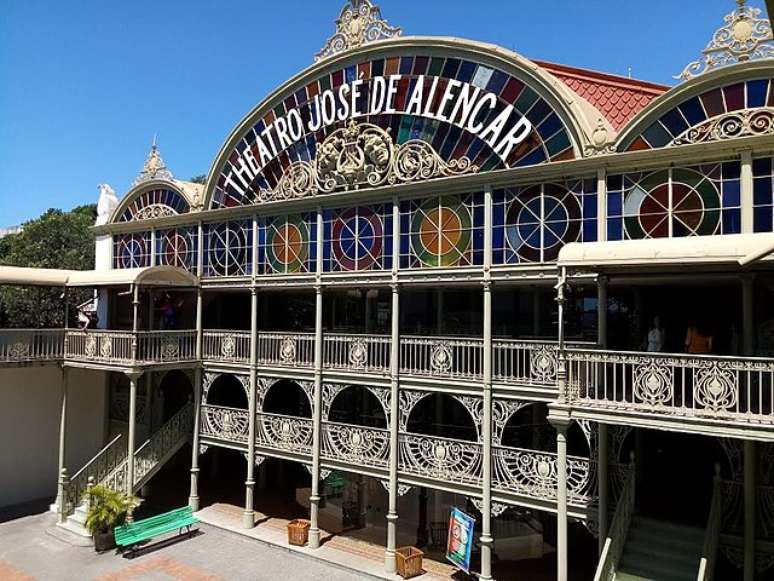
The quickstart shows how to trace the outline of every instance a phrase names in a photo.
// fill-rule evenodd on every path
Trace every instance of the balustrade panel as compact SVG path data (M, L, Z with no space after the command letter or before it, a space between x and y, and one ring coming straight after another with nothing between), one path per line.
M390 358L390 337L373 335L359 335L325 334L324 339L324 354L323 359L325 368L361 372L378 372L385 373L389 372Z
M62 359L64 352L64 329L5 329L0 332L0 362L48 361Z
M377 429L354 425L329 422L324 422L322 426L323 438L323 447L320 454L325 458L348 463L377 468L387 468L389 461L389 431L384 429Z
M180 361L190 361L195 360L196 352L196 330L175 331L146 331L138 332L138 347L137 360L146 363L166 363Z
M262 365L289 367L297 367L312 368L314 363L314 333L275 333L261 332L258 336L258 363Z
M267 413L262 412L257 414L257 443L266 448L306 455L311 455L312 449L313 426L310 418Z
M403 473L431 479L447 483L452 482L480 486L482 477L482 444L468 441L409 433L399 434L399 471Z
M200 435L238 443L247 443L248 439L249 419L249 412L246 410L206 404L201 404Z
M576 405L655 413L653 414L733 420L752 420L769 423L774 422L774 360L770 359L582 350L570 349L567 353L568 373L567 398Z
M400 338L400 371L402 375L436 377L475 380L482 378L483 362L483 341L479 339L459 339L440 337L418 337L406 336Z
M133 359L133 344L134 334L130 332L103 330L67 330L67 347L66 358L71 359L109 363L130 364Z
M203 356L206 361L249 364L250 359L250 334L247 332L236 332L221 330L209 330L203 332Z
M557 343L510 340L505 340L501 339L493 341L493 380L497 382L536 385L555 388L558 368L558 347Z

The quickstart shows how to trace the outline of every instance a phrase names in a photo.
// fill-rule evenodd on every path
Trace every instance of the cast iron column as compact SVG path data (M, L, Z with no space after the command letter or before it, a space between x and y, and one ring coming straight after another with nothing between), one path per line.
M247 473L245 485L245 509L243 515L243 528L251 528L255 527L254 517L254 487L255 483L254 476L255 465L256 413L256 374L257 352L257 290L254 284L251 288L251 332L250 355L249 396L248 410L249 416L248 432Z
M391 325L390 364L390 378L391 382L390 403L390 431L389 486L388 492L389 496L388 513L386 517L387 523L387 546L385 554L385 564L387 573L393 575L396 571L397 523L398 518L397 509L398 490L399 428L399 358L400 354L399 343L400 338L399 327L399 308L400 302L399 287L396 281L391 285L392 295Z
M63 366L61 380L61 404L59 434L58 467L58 477L57 500L56 500L58 520L61 524L66 520L66 509L65 488L67 484L67 475L65 455L66 451L66 434L67 412L68 384L68 375L69 369Z
M598 423L598 430L598 502L599 538L598 536L600 554L601 554L608 534L608 437L608 428L606 424Z
M310 548L318 548L320 541L320 532L318 523L320 466L321 424L322 390L322 353L323 349L322 322L322 289L320 284L315 284L315 342L314 365L314 389L313 420L312 478L310 500L310 517L309 544Z
M196 323L197 329L195 353L198 365L194 371L194 383L193 387L194 395L194 406L192 448L191 473L189 504L194 512L199 511L198 476L200 470L198 464L201 409L202 371L202 343L203 339L202 316L203 297L201 288L197 288L196 313Z

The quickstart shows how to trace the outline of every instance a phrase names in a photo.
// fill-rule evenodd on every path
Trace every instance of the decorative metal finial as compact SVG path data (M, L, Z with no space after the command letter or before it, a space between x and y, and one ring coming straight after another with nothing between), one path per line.
M759 18L762 10L746 6L746 0L736 0L737 8L732 12L724 17L725 24L715 32L711 40L702 52L703 57L688 64L681 73L673 78L683 80L688 80L714 69L720 67L753 60L774 57L774 42L771 25L768 19Z
M151 150L148 155L142 169L133 183L133 187L146 181L157 179L170 181L174 179L173 174L166 166L158 150L156 142L156 135L154 134Z
M328 39L321 51L315 57L316 62L344 51L362 46L371 42L401 36L402 28L389 26L381 15L380 9L369 0L351 0L343 7L336 22L336 33Z

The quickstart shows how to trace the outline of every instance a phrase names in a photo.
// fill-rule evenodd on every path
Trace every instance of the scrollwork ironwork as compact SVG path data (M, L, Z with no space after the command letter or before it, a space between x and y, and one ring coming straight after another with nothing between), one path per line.
M730 112L708 120L687 130L672 141L670 145L674 146L724 140L750 136L769 135L774 133L774 108L757 108Z
M315 57L316 61L332 56L344 51L359 47L365 44L379 40L397 37L402 33L401 28L388 25L381 15L380 9L369 0L350 0L342 9L336 21L336 33L327 40L325 45Z

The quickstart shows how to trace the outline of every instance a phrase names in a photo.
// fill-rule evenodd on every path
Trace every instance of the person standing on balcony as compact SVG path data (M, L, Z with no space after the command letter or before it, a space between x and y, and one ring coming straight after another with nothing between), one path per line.
M692 354L707 354L711 352L713 347L713 336L709 331L694 324L689 324L687 331L685 342L686 352Z
M654 316L653 323L648 331L647 335L646 350L648 352L661 352L664 350L665 338L665 331L661 324L661 320L659 316Z

